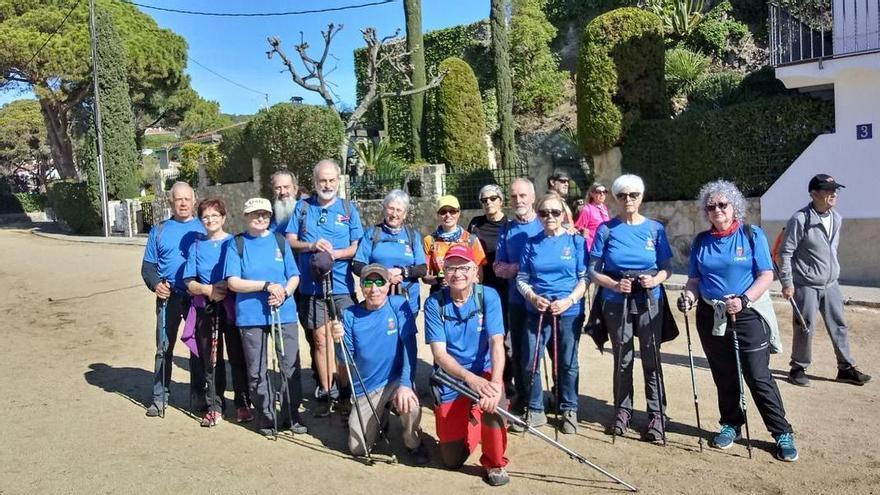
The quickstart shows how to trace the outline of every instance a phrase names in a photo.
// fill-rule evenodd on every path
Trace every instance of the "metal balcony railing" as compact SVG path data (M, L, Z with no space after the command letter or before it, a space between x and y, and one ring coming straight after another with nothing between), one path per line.
M771 65L776 66L808 62L819 59L833 58L876 51L880 51L880 0L781 0L769 2L770 42Z

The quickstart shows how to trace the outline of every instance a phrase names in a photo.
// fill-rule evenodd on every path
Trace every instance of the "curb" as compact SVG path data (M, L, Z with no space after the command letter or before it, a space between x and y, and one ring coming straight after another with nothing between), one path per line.
M112 237L108 238L100 237L76 236L56 233L52 233L41 231L39 227L30 229L30 233L36 236L60 241L73 242L96 244L119 245L130 246L146 246L147 239L136 237L132 238L122 237Z

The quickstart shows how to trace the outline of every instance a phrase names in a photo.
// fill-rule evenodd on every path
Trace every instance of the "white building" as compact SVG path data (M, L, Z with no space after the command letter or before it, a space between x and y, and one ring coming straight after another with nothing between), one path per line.
M796 0L782 5L770 2L771 40L771 60L776 69L776 76L787 88L833 96L835 112L835 133L819 135L761 198L762 224L767 231L770 242L792 213L809 202L807 187L809 179L817 173L827 173L846 186L841 192L837 207L845 220L840 249L842 272L841 277L844 282L880 285L880 145L880 0L823 0L819 3Z

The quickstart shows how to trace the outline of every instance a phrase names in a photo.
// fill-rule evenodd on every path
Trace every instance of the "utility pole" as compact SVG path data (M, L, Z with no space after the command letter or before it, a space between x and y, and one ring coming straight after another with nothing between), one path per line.
M94 116L97 140L97 171L99 179L101 202L103 233L104 237L110 237L110 232L107 189L104 168L104 151L102 125L100 105L98 68L97 37L95 15L95 4L94 0L89 0L89 20L90 30L93 78L94 100Z

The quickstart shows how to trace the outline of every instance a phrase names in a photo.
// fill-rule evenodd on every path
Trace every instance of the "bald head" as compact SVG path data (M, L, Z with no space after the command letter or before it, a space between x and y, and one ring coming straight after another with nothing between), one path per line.
M193 208L195 201L195 193L192 187L187 182L178 181L173 184L170 192L170 196L169 200L171 205L174 218L181 221L189 220L193 215Z

